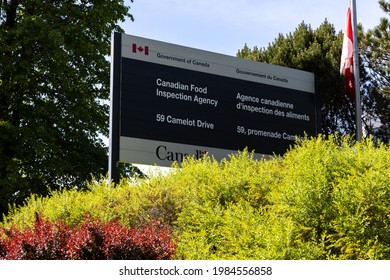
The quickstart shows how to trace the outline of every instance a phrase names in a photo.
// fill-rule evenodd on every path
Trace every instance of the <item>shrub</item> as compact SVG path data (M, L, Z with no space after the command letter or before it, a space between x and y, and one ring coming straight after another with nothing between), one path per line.
M353 141L348 137L331 137L327 139L321 137L301 142L284 156L283 163L280 174L283 179L271 189L269 199L279 214L290 218L297 226L297 237L299 242L314 241L319 248L323 247L324 251L322 258L337 259L390 259L390 239L388 234L390 230L390 218L388 214L390 210L390 150L388 145L378 144L369 138L357 143Z
M276 185L281 183L280 170L281 161L279 157L268 161L254 161L250 154L243 153L231 158L230 162L221 162L218 169L213 171L220 177L212 182L212 187L206 185L203 189L195 193L192 200L184 205L175 224L178 238L177 258L188 259L301 259L309 258L314 259L322 258L323 250L310 240L305 242L296 242L297 226L289 217L278 213L277 208L269 200L269 194ZM197 174L193 174L192 182L196 181ZM251 167L244 168L242 172L237 172L246 165Z
M10 229L6 229L3 227L0 229L1 235L2 250L1 259L34 259L38 260L49 259L62 259L63 250L66 246L66 241L69 237L71 233L68 228L61 224L54 225L48 221L46 221L37 216L34 227L26 230L22 232L13 225Z
M86 191L81 191L76 188L68 190L67 189L52 191L50 196L44 197L33 194L26 201L24 205L11 207L10 211L6 217L5 215L2 223L4 227L9 228L12 224L21 230L32 226L35 220L34 213L38 214L53 222L62 222L71 227L79 225L85 222L85 217L90 217L103 223L107 223L111 221L116 221L127 227L137 227L154 220L160 220L163 224L172 225L177 218L177 214L180 210L186 191L178 185L172 183L175 177L165 178L161 175L156 174L151 180L146 179L135 181L128 179L124 179L116 186L107 183L107 179L103 178L99 181L90 182Z
M356 144L350 137L331 137L327 139L320 137L299 142L281 158L275 157L268 161L253 161L242 154L208 168L201 162L183 169L188 182L198 188L196 192L188 194L192 199L184 205L176 223L178 235L178 257L187 259L361 259L390 259L390 253L390 183L390 150L388 145L377 144L370 138ZM191 175L195 170L205 170L206 178L197 179L195 174Z
M175 253L175 247L172 241L169 228L164 226L159 221L153 221L149 224L141 228L127 228L122 226L116 222L111 222L106 224L87 218L83 224L78 227L71 228L63 223L53 223L47 220L37 217L33 227L22 231L13 226L10 229L0 228L0 259L49 260L57 259L80 260L111 259L132 259L136 260L159 259L171 259Z
M74 244L80 244L83 236L90 236L88 240L95 240L94 234L109 240L100 230L107 231L98 226L95 234L84 227L91 221L90 229L99 223L103 226L110 225L111 235L128 236L126 228L142 230L143 226L158 221L162 225L169 225L176 242L177 250L175 258L182 259L390 259L390 149L388 145L375 143L371 138L356 144L350 137L320 137L299 142L282 157L273 157L267 160L255 160L251 152L243 151L219 162L209 157L196 160L189 158L185 160L180 168L174 167L168 175L156 174L147 179L132 180L124 179L115 187L103 181L90 183L89 191L67 190L52 192L50 197L32 196L23 207L14 207L4 219L3 232L31 228L34 223L34 211L44 216L53 223L62 223L72 229L76 227L85 232ZM74 250L76 257L95 250L96 240L91 243L86 251ZM118 242L125 245L128 240L119 238L112 241L111 248L116 248ZM5 241L0 239L0 254L4 255ZM117 258L114 249L110 255L103 250L104 257ZM170 243L163 243L162 248L171 248ZM153 247L152 243L144 242L148 248ZM160 251L159 256L172 250Z

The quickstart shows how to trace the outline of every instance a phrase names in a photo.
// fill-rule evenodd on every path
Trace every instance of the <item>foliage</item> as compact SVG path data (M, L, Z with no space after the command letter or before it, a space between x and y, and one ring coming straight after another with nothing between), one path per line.
M363 259L376 258L389 258L389 240L385 233L389 231L390 222L388 214L390 204L387 198L390 193L390 167L388 163L390 159L390 150L388 145L379 144L377 147L372 139L367 139L360 143L354 143L350 138L335 138L325 142L320 138L316 140L304 142L285 156L284 167L286 183L276 186L273 190L271 195L275 204L280 206L281 211L292 218L299 226L304 241L308 237L323 241L327 258Z
M98 182L94 181L88 184L88 190L81 191L74 188L69 190L65 189L50 191L50 196L43 196L32 194L23 206L14 205L10 210L8 216L4 216L3 225L9 228L13 223L17 228L24 229L32 226L35 220L33 213L38 213L51 221L56 222L61 221L70 226L78 226L85 222L86 215L96 220L106 223L117 219L123 226L132 227L140 226L155 219L170 224L175 218L163 213L169 211L168 204L173 204L177 197L166 196L171 193L172 189L164 191L146 179L140 180L123 179L116 187L107 183L107 179L103 178ZM153 180L158 182L158 176Z
M371 119L376 120L376 122L370 123L368 125L369 132L384 141L390 141L390 75L389 77L390 66L390 2L382 0L379 2L381 7L387 16L380 19L379 25L373 29L368 31L362 39L363 47L361 51L362 53L362 58L366 69L368 69L368 75L370 79L370 83L364 85L367 89L372 92L371 98L368 100L372 105L374 110L367 112L371 115Z
M188 203L179 215L177 224L182 231L179 235L178 252L180 258L223 259L347 259L386 259L390 257L388 233L390 229L389 205L390 185L390 148L382 144L376 145L372 139L367 139L361 143L355 143L349 138L332 137L328 140L321 138L304 141L286 154L282 159L276 158L268 162L251 163L251 176L240 175L257 182L253 185L243 181L241 176L230 171L225 173L226 164L221 165L216 173L225 178L225 182L215 179L210 183L203 186L203 191L199 191L193 203ZM247 196L252 193L257 193L263 203L253 203L253 196ZM220 199L226 197L227 186L233 200ZM195 176L191 176L186 178L193 183ZM246 169L241 167L244 174ZM234 178L235 182L229 183Z
M129 8L122 0L118 1L46 1L38 0L28 1L6 0L0 2L0 213L6 213L9 203L21 204L31 193L46 195L48 185L53 189L64 187L68 188L75 185L82 188L91 175L105 174L107 167L107 152L100 135L108 135L108 107L107 103L109 92L109 62L106 57L110 54L110 41L112 30L121 31L116 22L124 21L126 17L133 18L129 13Z
M87 218L84 223L77 227L71 228L61 222L55 223L45 220L37 216L33 227L22 231L13 226L10 229L0 228L0 259L49 260L61 259L74 260L115 259L151 260L158 259L171 259L175 252L175 248L171 239L170 230L157 221L153 221L149 224L141 228L127 228L122 226L116 222L112 222L105 224Z
M124 179L115 188L104 180L90 183L89 190L81 192L74 190L53 191L52 197L31 196L23 207L14 207L4 219L3 227L8 230L13 225L19 229L31 227L34 222L34 212L40 213L53 222L62 222L72 227L84 224L86 215L105 224L115 220L125 227L138 227L155 220L170 226L177 246L175 258L180 259L390 259L390 215L390 146L368 138L357 144L351 137L339 136L320 136L297 142L283 157L275 156L268 159L258 160L248 151L239 152L219 162L207 156L199 160L187 158L180 168L175 167L167 174L156 173L148 178L134 180Z

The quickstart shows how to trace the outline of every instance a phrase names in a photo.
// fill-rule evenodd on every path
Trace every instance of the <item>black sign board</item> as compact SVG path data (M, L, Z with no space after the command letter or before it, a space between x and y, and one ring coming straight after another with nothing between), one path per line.
M168 166L175 161L181 161L185 155L201 156L207 152L219 159L237 151L247 148L259 155L283 154L294 142L296 138L306 135L316 135L319 129L318 99L315 91L314 74L306 72L237 58L127 35L114 33L112 76L110 139L110 154L115 155L110 170L117 161Z

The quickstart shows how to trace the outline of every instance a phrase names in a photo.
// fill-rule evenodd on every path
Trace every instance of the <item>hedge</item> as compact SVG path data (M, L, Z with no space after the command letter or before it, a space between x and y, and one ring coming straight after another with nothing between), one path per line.
M140 227L152 221L157 221L171 228L176 247L174 258L179 259L390 259L390 146L369 139L357 143L349 137L332 136L327 138L320 136L298 142L283 156L274 156L270 159L256 160L251 152L245 150L232 155L227 159L219 162L207 156L199 160L187 158L181 167L174 166L168 174L157 173L145 179L124 179L115 187L107 183L105 178L90 183L89 191L67 190L53 191L50 197L31 196L23 207L13 207L4 220L3 226L9 229L12 225L21 230L32 228L35 212L53 222L61 222L71 227L83 225L86 216L106 224L114 220L124 227Z

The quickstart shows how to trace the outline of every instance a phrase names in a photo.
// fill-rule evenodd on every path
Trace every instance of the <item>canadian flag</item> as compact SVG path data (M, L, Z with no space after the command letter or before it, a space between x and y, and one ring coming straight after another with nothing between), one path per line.
M137 46L137 44L133 43L132 46L132 52L135 53L139 52L144 54L145 55L149 55L149 47L147 46L141 47L143 46Z
M349 6L347 13L346 27L345 29L343 41L341 60L340 70L340 74L344 75L345 81L344 89L346 93L350 98L352 100L354 100L355 92L354 80L353 65L353 33L352 24L351 9Z

